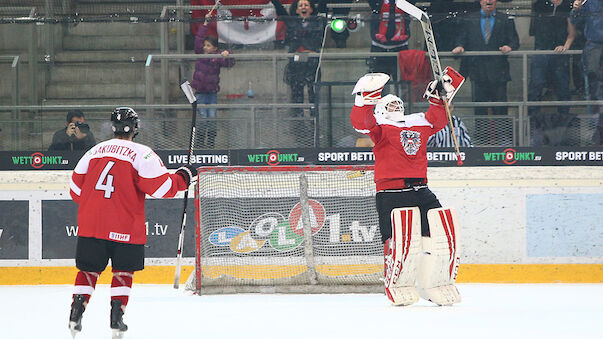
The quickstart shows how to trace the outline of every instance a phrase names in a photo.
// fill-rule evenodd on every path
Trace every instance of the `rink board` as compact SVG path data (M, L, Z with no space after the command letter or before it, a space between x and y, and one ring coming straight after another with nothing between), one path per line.
M603 283L603 264L543 264L519 265L497 264L492 265L480 264L466 264L460 266L457 282L462 283ZM46 267L0 267L0 285L36 285L59 284L73 284L77 270L73 266L67 267ZM174 266L147 266L144 270L135 274L134 282L149 284L172 284L174 277ZM260 279L267 274L275 271L302 272L306 268L301 266L291 267L263 267L236 271L248 273L242 277L249 279ZM334 267L316 267L324 274L340 274L344 272L349 273L350 267ZM98 284L110 284L112 275L109 267L99 279ZM193 266L182 266L181 284L184 284L189 275L193 270ZM382 267L368 266L366 267L355 267L356 270L364 272L381 272ZM211 267L211 274L221 274L230 272L228 267Z
M527 283L536 282L603 283L603 171L598 167L523 167L495 167L433 168L429 170L430 186L443 205L456 207L459 213L461 262L458 282L510 282ZM73 255L75 241L76 207L71 200L68 192L70 171L2 171L0 175L0 203L4 207L0 213L0 284L72 284L75 274ZM139 283L173 283L182 194L179 199L165 200L149 199L147 203L149 244L145 271L136 274L135 281ZM305 270L305 266L280 267L276 266L258 266L242 270L224 265L214 265L206 267L208 274L219 275L249 274L251 279L265 276L267 271L286 271L296 274ZM365 266L335 265L319 265L316 269L321 274L338 276L353 271L380 275L381 265L376 262ZM193 221L187 223L182 282L188 277L193 265ZM110 274L103 274L100 283L109 283Z

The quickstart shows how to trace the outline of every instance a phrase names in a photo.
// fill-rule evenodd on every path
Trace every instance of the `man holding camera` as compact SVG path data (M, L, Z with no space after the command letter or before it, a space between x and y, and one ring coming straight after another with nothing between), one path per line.
M86 151L97 143L94 136L90 130L89 125L85 122L84 113L78 110L73 111L69 111L67 115L67 126L64 128L55 132L49 150L63 150L68 151L81 150Z

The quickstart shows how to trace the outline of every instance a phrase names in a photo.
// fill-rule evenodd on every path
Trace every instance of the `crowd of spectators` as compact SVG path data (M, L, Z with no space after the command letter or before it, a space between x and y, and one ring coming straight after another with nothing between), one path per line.
M536 0L532 5L529 33L534 39L534 50L554 51L558 54L540 54L530 56L528 101L556 100L571 101L571 66L574 79L579 79L583 68L585 100L601 100L599 85L601 77L601 44L603 40L601 1L565 0ZM498 2L510 2L511 0L481 0L459 3L448 0L436 0L429 3L436 40L441 50L449 50L460 56L467 51L486 51L499 53L499 55L461 57L460 72L471 82L471 97L473 102L507 102L508 83L512 80L508 53L519 49L520 41L513 15L497 9ZM274 5L277 20L286 26L283 42L288 52L297 54L285 66L284 81L290 86L291 103L304 103L307 91L307 101L312 104L316 103L315 83L320 80L319 58L304 56L308 52L319 52L324 45L325 29L328 18L349 15L350 8L327 8L327 4L339 4L349 2L345 0L268 0ZM401 52L401 60L416 60L418 54L408 53L411 34L409 16L396 7L394 0L367 0L371 12L369 22L371 52ZM558 105L556 112L536 106L529 106L528 113L532 127L530 143L534 146L568 144L563 132L575 120L569 105ZM417 80L425 69L418 63L410 67L400 67L397 57L386 56L367 58L367 71L388 73L393 80ZM474 107L475 116L495 115L508 116L508 106L500 105ZM583 59L564 54L580 36L583 29L586 40ZM337 48L346 47L349 32L345 29L342 33L329 32ZM476 119L475 131L492 130L494 122L488 119ZM598 130L593 137L594 144L601 144L601 127L603 119L599 118ZM304 109L292 109L292 118L305 117ZM589 105L589 114L599 114L599 105ZM574 80L575 94L582 90L581 81ZM511 140L507 137L494 140L499 143ZM310 110L310 116L315 117L315 110ZM288 12L282 4L290 4ZM573 60L578 60L578 64L570 65ZM191 0L196 2L209 0Z
M529 56L528 101L552 100L569 101L572 94L580 93L582 82L573 82L575 92L571 91L572 77L579 78L584 69L584 100L603 100L600 88L602 75L601 56L603 48L603 20L601 0L535 0L532 5L529 33L534 39L534 50L553 51L558 54L539 54ZM460 72L470 81L472 102L508 102L507 89L511 76L508 53L521 47L514 18L506 11L497 9L498 1L507 2L511 0L478 0L474 2L458 4L445 0L431 1L435 34L441 51L443 46L460 56ZM346 0L249 0L250 4L272 4L274 9L261 11L261 15L272 17L281 24L284 34L275 33L274 39L280 39L287 52L295 54L285 66L283 77L290 90L290 102L316 104L316 84L321 75L318 57L309 57L307 53L319 53L325 45L325 36L331 36L336 48L345 48L350 34L347 30L339 33L325 31L329 18L349 15L350 8L329 8L328 4L338 4L350 2ZM217 58L196 60L192 84L200 104L217 104L220 67L233 67L234 61L229 50L221 49L218 40L216 27L202 23L194 22L192 29L196 37L194 48L196 53L215 53ZM410 30L410 17L395 6L394 0L366 0L371 10L369 23L371 52L408 52L411 34L421 34ZM565 137L555 137L551 130L565 129L572 123L574 116L569 105L558 105L556 112L536 106L529 106L528 113L532 127L531 146L567 144ZM69 112L67 126L55 133L50 149L86 149L95 143L91 131L75 124L84 120L82 112ZM367 57L367 72L381 72L389 74L393 80L408 78L408 71L426 70L419 65L401 68L396 57ZM208 123L202 121L200 131L203 135L202 146L213 148L217 131L215 121ZM507 106L496 105L489 107L474 107L475 116L495 115L508 116ZM575 46L581 35L585 37L584 51L580 64L571 66L572 59L581 59L563 53ZM599 105L589 105L588 113L598 118L598 128L592 138L594 144L601 144L603 120L600 116ZM292 118L316 117L315 109L305 110L295 108L290 110ZM200 117L216 120L216 109L199 108ZM479 56L462 56L468 51L490 51L499 55ZM212 5L214 0L190 0L193 5ZM455 16L438 16L441 12L450 11L458 6ZM475 130L491 128L476 119ZM303 131L294 130L298 141L306 137ZM217 14L205 11L204 16Z

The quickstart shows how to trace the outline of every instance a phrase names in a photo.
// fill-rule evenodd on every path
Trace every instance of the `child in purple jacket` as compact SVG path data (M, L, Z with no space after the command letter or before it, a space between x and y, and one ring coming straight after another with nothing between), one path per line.
M213 36L208 36L208 27L206 23L200 26L195 41L195 53L200 54L217 54L217 58L201 58L196 60L192 86L195 90L198 104L202 106L197 109L201 118L216 118L216 108L205 108L201 105L213 104L217 104L217 93L220 89L219 83L220 79L219 76L221 67L232 67L236 61L232 58L225 58L230 54L228 50L219 51L217 38ZM201 121L198 133L198 140L201 147L213 148L217 130L216 120L211 121Z

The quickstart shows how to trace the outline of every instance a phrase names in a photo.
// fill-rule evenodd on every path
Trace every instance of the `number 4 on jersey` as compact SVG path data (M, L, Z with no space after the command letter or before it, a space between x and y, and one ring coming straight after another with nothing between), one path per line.
M109 161L105 167L100 175L95 187L96 190L104 191L104 198L111 199L111 194L115 189L113 185L113 175L108 174L111 169L116 162Z

